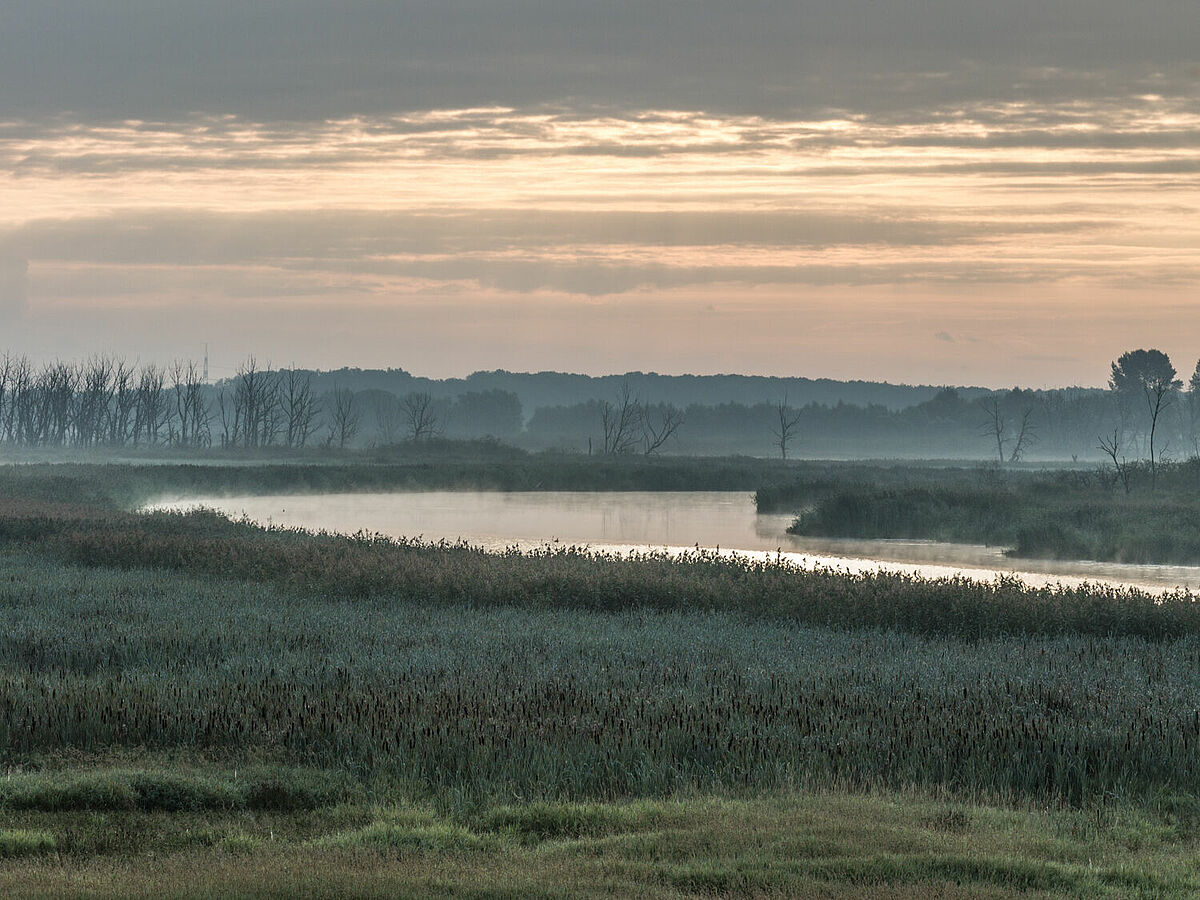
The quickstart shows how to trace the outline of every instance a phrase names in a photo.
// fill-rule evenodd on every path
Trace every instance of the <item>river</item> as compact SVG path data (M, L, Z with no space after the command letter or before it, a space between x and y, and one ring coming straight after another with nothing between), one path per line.
M1097 582L1134 586L1156 592L1200 585L1200 567L1139 565L1083 561L1009 559L1000 547L907 540L869 540L799 537L786 534L791 515L758 515L749 492L530 492L434 491L426 492L213 497L156 503L152 508L179 509L203 506L266 524L350 533L363 530L432 541L464 541L496 551L512 546L530 549L548 544L581 545L610 553L652 549L682 550L697 547L756 556L782 556L800 567L825 566L858 573L885 568L929 577L960 576L990 580L1000 573L1016 574L1029 584Z

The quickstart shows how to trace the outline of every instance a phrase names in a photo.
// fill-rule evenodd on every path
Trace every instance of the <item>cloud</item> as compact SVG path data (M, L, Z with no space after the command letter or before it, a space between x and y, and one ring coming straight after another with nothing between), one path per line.
M35 296L52 280L71 292L90 290L98 297L209 283L228 295L311 296L326 291L377 294L410 292L431 283L455 290L557 291L592 296L715 282L742 288L747 285L1050 283L1065 279L1150 286L1200 281L1200 262L1186 249L1200 239L1194 194L1200 162L1192 149L1154 144L1154 135L1200 132L1200 119L1179 102L1158 97L1127 104L1082 101L1051 108L1029 103L981 103L908 120L857 115L807 120L778 120L686 110L650 110L600 116L582 111L474 107L310 123L257 123L228 115L90 126L62 121L34 127L19 123L0 126L0 167L9 169L7 206L0 214L0 253L31 261ZM1045 144L1032 159L1022 141L999 140L1011 128Z
M520 306L569 297L573 310L618 310L632 332L651 327L632 309L657 297L709 292L660 321L723 320L717 337L728 337L730 300L775 291L767 323L834 289L853 307L858 297L951 292L966 305L986 290L1016 299L1040 288L1089 291L1120 284L1159 323L1160 293L1199 284L1200 85L1195 67L1192 0L1012 0L1000 4L957 0L798 0L611 2L523 0L349 1L46 0L8 4L0 26L0 308L29 310L49 330L55 309L92 309L96 321L153 308L158 325L199 315L198 304L258 310L260 324L282 310L328 304L308 338L292 327L294 340L321 346L341 306L399 309L431 297L426 333L446 337L488 318L483 338L494 340L505 309L531 329L537 318ZM934 326L961 344L992 326L940 317ZM915 343L928 349L929 323L891 311ZM803 334L819 334L836 316L804 306ZM78 320L65 315L54 327L83 341ZM779 336L761 325L758 353ZM863 323L847 313L845 336Z
M1010 263L995 250L1005 240L1023 242L1034 236L1060 243L1103 227L1100 220L1043 216L943 219L933 210L911 210L909 216L827 211L678 210L674 211L500 209L456 211L300 210L236 213L199 209L129 210L100 216L34 220L0 231L0 254L32 261L38 289L111 297L204 284L220 287L225 293L300 296L330 291L379 293L417 289L400 282L478 285L519 292L553 290L593 296L706 283L811 285L925 281L1022 281L1106 274L1106 265L1087 260Z
M175 117L194 112L234 112L261 119L319 120L344 114L502 104L520 106L565 102L614 108L697 108L777 113L828 108L890 109L998 94L1027 98L1093 95L1166 86L1180 96L1194 80L1194 4L1185 0L1012 0L990 3L955 0L840 0L761 0L735 5L719 0L612 0L601 5L583 0L416 0L400 4L364 0L280 0L188 2L184 0L48 0L8 5L0 32L0 74L6 115L37 116L73 111L84 117Z
M252 213L224 213L202 209L122 211L104 216L33 220L0 232L0 250L32 259L116 263L193 265L317 259L364 261L402 254L432 256L600 247L687 248L820 248L834 246L942 246L1012 235L1060 234L1098 228L1097 220L940 220L932 210L913 210L911 215L796 211L699 210L683 211L473 209L468 211L293 210Z
M413 297L329 296L321 298L222 298L207 290L180 307L153 295L115 306L82 299L43 299L31 308L29 337L12 347L39 357L82 358L99 351L163 362L177 356L196 359L210 341L213 371L222 375L252 352L260 359L309 366L399 366L424 375L459 376L476 369L554 369L600 373L652 369L669 372L735 371L944 384L951 363L970 383L1012 387L1013 360L1018 354L1043 353L1021 370L1021 385L1103 384L1110 361L1130 346L1159 346L1182 368L1200 343L1200 319L1193 315L1194 292L1178 291L1159 307L1174 327L1166 336L1134 294L1065 283L1013 291L981 289L965 300L960 291L859 286L802 291L759 289L732 291L714 287L658 293L643 292L596 300L547 293L520 295L481 291L447 294L432 289ZM956 336L986 330L987 339L967 354L929 353L929 323L935 320ZM1086 325L1061 313L1068 308L1088 310ZM694 313L712 304L716 311L701 317ZM1031 335L1043 335L1042 342L1031 347Z
M1192 170L1200 127L1200 100L1190 95L1183 97L1080 99L1053 104L983 102L907 109L905 118L845 112L823 118L770 119L746 114L716 115L695 110L588 113L568 107L516 110L508 107L432 111L298 123L272 123L228 115L183 117L170 122L134 120L89 127L74 119L0 123L0 168L20 178L90 175L110 177L141 172L171 173L183 177L209 171L282 173L339 171L353 166L409 168L426 163L530 161L580 168L580 157L687 166L692 160L708 160L725 170L770 162L784 172L812 177L903 172L1078 172ZM1032 160L1016 151L1032 148L1052 151Z

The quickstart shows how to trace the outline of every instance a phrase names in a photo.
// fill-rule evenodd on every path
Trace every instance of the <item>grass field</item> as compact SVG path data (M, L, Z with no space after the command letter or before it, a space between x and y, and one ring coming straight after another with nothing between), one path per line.
M1200 851L1200 608L1189 594L1164 600L1106 589L1030 590L1015 583L930 582L901 576L849 576L713 557L612 559L570 550L492 556L469 548L269 530L207 514L142 516L123 511L112 490L66 468L8 473L0 516L0 892L20 894L635 896L1187 896L1196 892Z
M18 850L0 861L0 890L8 895L158 897L162 896L661 897L739 896L846 897L1188 897L1200 890L1194 837L1176 825L1135 813L1019 810L902 794L859 795L840 791L745 799L702 797L589 804L539 803L495 805L455 817L418 803L341 804L302 811L161 811L6 813L0 846Z

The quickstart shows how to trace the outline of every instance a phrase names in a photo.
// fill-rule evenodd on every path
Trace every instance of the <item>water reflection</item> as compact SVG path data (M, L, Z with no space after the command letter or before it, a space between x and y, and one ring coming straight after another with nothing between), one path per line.
M1018 574L1030 584L1100 582L1133 585L1156 591L1200 584L1200 567L1132 565L1112 563L1008 559L999 547L902 540L868 540L797 537L786 534L791 515L756 515L750 494L741 492L438 492L225 497L157 504L158 508L184 508L201 504L265 523L344 532L370 531L429 540L461 540L495 550L515 545L530 549L550 543L585 545L618 553L652 548L689 549L696 546L774 557L778 552L801 567L823 566L858 572L887 568L933 577L959 575L990 581L998 572Z

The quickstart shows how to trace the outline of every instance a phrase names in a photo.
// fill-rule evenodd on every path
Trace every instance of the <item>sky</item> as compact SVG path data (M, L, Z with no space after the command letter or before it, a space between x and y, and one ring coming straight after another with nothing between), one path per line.
M0 350L67 359L107 352L145 361L201 356L207 342L215 376L230 373L249 353L273 365L395 367L439 378L484 369L778 374L939 384L1104 385L1110 361L1134 346L1164 349L1187 379L1200 352L1200 16L1194 0L746 0L435 0L205 0L0 0Z

